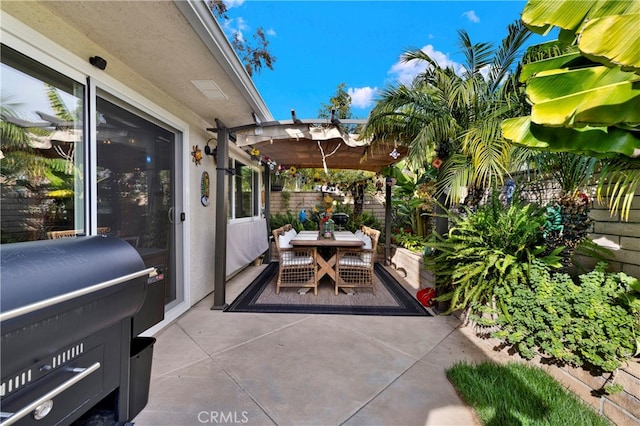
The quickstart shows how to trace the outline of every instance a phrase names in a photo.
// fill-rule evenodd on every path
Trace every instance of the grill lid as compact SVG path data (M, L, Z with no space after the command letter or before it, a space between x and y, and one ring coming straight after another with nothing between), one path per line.
M0 311L3 316L10 311L79 291L123 277L134 275L139 276L145 274L145 265L138 253L129 243L114 237L96 236L80 237L9 244L0 246Z

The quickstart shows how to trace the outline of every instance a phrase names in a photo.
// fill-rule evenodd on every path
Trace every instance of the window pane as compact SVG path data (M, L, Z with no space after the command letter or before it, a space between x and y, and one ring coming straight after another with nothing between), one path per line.
M259 173L254 171L253 174L253 215L258 217L260 213L259 210L261 204L260 201L259 196L261 192L259 186L258 188L259 182Z
M173 205L173 191L171 179L175 134L101 97L97 97L97 127L98 227L110 228L111 233L121 238L138 238L136 247L165 247L169 238L170 216L170 209Z
M234 187L235 195L235 217L238 218L249 217L253 216L252 200L253 178L253 171L247 166L240 162L236 161L235 164L235 189Z
M1 208L2 222L2 243L39 240L60 236L56 231L85 231L84 210L84 139L82 118L83 110L84 86L3 45L1 51L0 81L2 86L0 132L2 136L0 152L0 176L2 192Z

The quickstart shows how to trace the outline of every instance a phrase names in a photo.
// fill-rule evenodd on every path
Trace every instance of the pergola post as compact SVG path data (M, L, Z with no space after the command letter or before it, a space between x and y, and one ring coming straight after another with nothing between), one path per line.
M265 214L268 242L268 248L265 256L264 263L271 263L271 243L270 220L270 200L271 196L270 185L270 170L267 164L264 169L263 181L265 194L265 199L264 216Z
M227 231L227 214L228 186L226 183L226 175L228 171L228 155L229 131L220 121L216 119L217 129L216 186L215 231L216 231L214 247L214 264L215 268L214 275L214 303L211 310L220 310L224 309L228 306L225 301L226 279L226 253Z
M446 202L446 194L441 194L438 198L438 202L435 207L436 221L435 226L435 230L438 234L443 236L448 233L448 217L443 207ZM450 301L441 301L436 303L436 309L441 312L448 310L450 306ZM448 292L450 288L446 288L440 283L436 282L436 295L440 296Z
M390 260L391 254L391 204L392 182L390 177L387 177L385 181L385 254L384 265L387 266L391 264Z

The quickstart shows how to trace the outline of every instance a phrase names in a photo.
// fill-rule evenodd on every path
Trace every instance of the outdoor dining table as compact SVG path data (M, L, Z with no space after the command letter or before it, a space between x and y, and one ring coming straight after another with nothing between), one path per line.
M336 249L339 247L364 247L364 242L353 233L349 231L335 231L330 239L320 235L318 231L301 231L295 237L291 239L290 243L295 247L306 247L329 248L328 258L325 258L318 249L316 256L316 261L318 265L318 282L323 276L328 275L335 283L336 275L335 267L337 256Z

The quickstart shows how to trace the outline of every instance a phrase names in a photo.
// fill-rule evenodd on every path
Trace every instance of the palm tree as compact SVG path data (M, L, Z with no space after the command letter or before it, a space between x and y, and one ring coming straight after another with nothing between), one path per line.
M410 85L401 84L385 89L370 116L364 135L376 141L392 141L410 146L408 162L415 167L431 163L434 155L444 161L438 175L438 193L446 195L446 202L459 203L464 196L463 189L469 188L471 194L502 182L503 176L509 172L523 150L514 149L513 145L502 139L500 125L502 119L519 115L527 110L513 72L521 47L531 33L518 21L508 26L508 34L496 50L490 43L472 43L468 34L464 30L459 30L459 44L465 59L462 72L458 73L452 67L444 68L422 50L406 51L402 58L404 62L421 61L428 63L426 71L416 77Z

